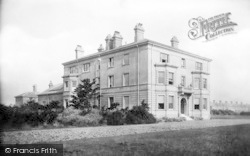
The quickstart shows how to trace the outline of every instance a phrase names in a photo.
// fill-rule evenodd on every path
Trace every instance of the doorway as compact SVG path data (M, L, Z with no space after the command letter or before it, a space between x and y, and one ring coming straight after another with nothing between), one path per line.
M186 107L187 103L186 105L186 100L187 99L183 98L181 100L181 114L186 114Z

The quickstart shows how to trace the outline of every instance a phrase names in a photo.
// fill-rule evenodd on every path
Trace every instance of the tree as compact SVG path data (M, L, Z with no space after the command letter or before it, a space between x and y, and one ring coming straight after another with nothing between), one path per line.
M71 105L77 109L81 109L87 111L88 113L91 109L91 105L90 101L94 98L97 97L98 99L100 98L99 93L99 84L96 84L95 78L91 83L89 79L85 79L81 81L81 82L75 90L75 95L71 95L72 99L70 102L72 103Z

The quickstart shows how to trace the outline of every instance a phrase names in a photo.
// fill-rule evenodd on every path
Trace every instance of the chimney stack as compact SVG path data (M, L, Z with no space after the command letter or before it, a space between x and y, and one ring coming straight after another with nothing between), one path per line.
M102 47L102 43L98 49L98 52L100 52L104 50L103 45Z
M37 85L35 85L37 84L33 85L33 92L36 93L37 91Z
M179 41L178 41L177 37L174 36L171 40L171 46L174 48L178 48Z
M76 55L76 59L78 59L78 52L84 52L81 45L77 45L76 50L75 48Z
M144 39L144 29L141 23L139 23L135 26L134 31L135 29L135 34L134 41L137 42Z
M53 86L53 84L51 80L49 84L49 88L50 90Z
M121 35L120 36L120 32L116 31L115 30L113 37L112 36L113 44L113 48L116 48L122 46L122 39L123 39Z
M106 50L108 50L112 49L112 39L110 33L109 36L108 34L105 40L106 42Z

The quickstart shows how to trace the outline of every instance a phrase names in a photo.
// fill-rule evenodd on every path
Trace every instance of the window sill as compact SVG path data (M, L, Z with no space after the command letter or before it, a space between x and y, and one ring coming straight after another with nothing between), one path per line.
M110 66L110 67L107 68L109 69L114 68L114 66Z
M156 110L161 111L165 111L165 109L159 109L159 108Z
M130 64L122 64L122 66L128 66Z

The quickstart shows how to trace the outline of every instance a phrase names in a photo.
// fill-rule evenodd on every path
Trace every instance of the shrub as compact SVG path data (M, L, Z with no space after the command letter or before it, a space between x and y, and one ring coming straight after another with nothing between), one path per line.
M144 103L143 105L139 106L135 106L130 110L127 112L126 119L126 123L129 124L144 124L155 123L156 121L155 117L150 113L148 112L148 108L147 104Z
M201 117L196 117L192 116L190 117L194 120L203 120L203 118Z
M83 116L83 120L79 122L79 121L74 124L76 126L96 126L100 125L100 121L101 121L103 117L100 115L100 111L97 109L92 109L89 113Z
M105 107L102 107L101 113L103 116L102 123L106 123L104 122L107 121L107 124L110 125L114 125L133 124L143 124L156 123L156 120L154 116L148 112L149 106L148 108L148 104L143 101L145 100L143 100L141 105L139 106L135 106L130 110L127 108L119 110L118 111L117 106L120 104L118 103L113 103L110 108L105 109Z
M178 117L176 118L163 118L163 121L166 122L182 122L187 120L183 117Z
M4 126L4 125L9 123L12 117L13 111L12 107L8 107L2 104L0 104L0 121L1 125L0 126Z
M212 109L210 113L210 114L215 115L237 115L237 113L231 110L223 110L219 109L219 110Z
M107 124L110 125L123 125L125 122L125 115L126 117L125 113L121 112L123 111L118 110L117 111L110 113L107 115Z
M100 114L100 111L96 109L92 109L88 114L84 115L82 115L82 110L76 109L72 108L74 107L70 107L66 109L60 114L59 114L56 120L60 123L66 126L75 126L79 127L88 126L95 126L99 125L100 121L101 121L102 117Z
M250 115L250 112L244 112L244 111L239 114L241 115Z

